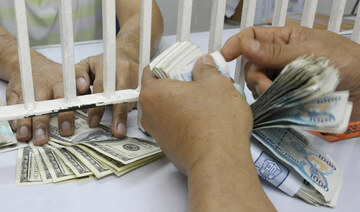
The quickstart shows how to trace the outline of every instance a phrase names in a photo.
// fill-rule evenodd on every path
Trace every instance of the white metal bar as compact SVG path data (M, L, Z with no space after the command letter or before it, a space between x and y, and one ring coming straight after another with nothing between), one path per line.
M346 0L333 0L332 10L331 11L330 18L328 26L328 30L333 32L338 33L340 30L341 25L346 3Z
M14 3L17 32L17 36L18 50L20 73L21 71L22 92L24 101L24 105L22 106L22 110L34 110L35 106L34 101L35 101L34 94L33 80L32 73L30 53L29 39L28 34L28 27L26 13L25 0L15 0ZM0 113L0 114L4 115L10 113L8 112Z
M103 27L103 40L104 44L103 65L103 77L104 95L109 98L115 94L116 72L116 14L115 10L116 6L115 0L107 0L102 2Z
M356 19L354 25L353 33L351 39L351 40L355 42L360 43L360 6L358 6Z
M319 0L305 0L303 12L302 14L301 25L302 26L310 28L312 28L314 23L315 17L318 1Z
M74 46L73 39L74 41L73 33L72 10L72 5L71 1L65 0L60 0L59 14L60 32L62 55L62 66L64 86L64 96L66 101L70 102L75 100L76 96L76 87L75 74L74 51Z
M285 24L287 12L288 4L289 0L276 0L275 5L273 19L272 26L284 26Z
M222 38L224 23L225 12L226 6L226 1L222 0L213 0L212 3L212 7L211 20L210 29L209 46L209 50L208 50L210 53L216 51L220 50L220 49L222 42Z
M75 101L69 102L64 99L58 99L42 101L34 103L36 110L30 111L24 108L24 104L19 104L7 106L0 107L0 120L10 120L19 119L24 117L28 117L36 115L41 115L60 112L62 111L71 110L89 107L110 105L115 104L130 102L134 102L138 101L139 91L131 89L121 90L115 92L113 98L109 98L105 97L102 93L93 94L81 96L76 97Z
M189 40L190 37L191 23L192 10L193 0L179 0L178 18L177 25L177 36L176 41L182 41Z
M253 26L254 22L255 13L256 7L256 0L244 0L242 13L240 29L242 30L248 27ZM240 56L237 60L234 78L235 82L239 84L244 88L245 84L245 75L244 71L245 59L244 57Z
M141 82L143 70L150 62L151 50L151 37L152 15L152 0L141 0L141 23L140 28L141 26L140 37L140 49L139 64L138 87L137 91L140 91L141 87ZM141 125L140 120L142 112L141 105L139 104L137 105L138 113L137 120L139 129L140 129L145 132L145 131Z
M140 35L140 45L139 66L139 74L138 89L142 88L141 87L141 81L143 70L150 62L151 46L151 36L152 14L152 0L141 0L142 7L141 8L141 23L140 28L141 26Z

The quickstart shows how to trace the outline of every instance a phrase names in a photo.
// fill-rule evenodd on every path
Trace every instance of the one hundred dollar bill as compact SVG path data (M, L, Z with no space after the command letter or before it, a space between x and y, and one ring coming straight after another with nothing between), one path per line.
M92 172L96 177L97 178L101 178L106 176L112 174L112 171L99 161L97 160L92 156L77 146L67 146L69 147L65 147L65 149L72 153L74 156L84 164L86 165L88 169L92 171Z
M19 148L18 155L16 173L15 185L19 186L30 185L34 185L43 184L43 180L42 180L38 166L35 158L34 153L31 147L27 146L27 147L20 149Z
M93 128L89 128L87 120L87 115L80 111L75 111L75 126L74 135L67 137L62 137L59 132L57 116L51 117L49 125L50 136L50 140L58 143L62 145L75 145L81 142L97 141L110 140L114 140L118 139L112 135L111 129L103 125L98 125L100 126Z
M35 158L38 166L39 168L39 170L43 183L51 183L53 182L52 177L46 164L37 148L33 145L30 145L31 148L34 153Z
M64 163L70 168L77 177L83 177L91 175L93 175L93 174L81 161L65 148L57 148L50 146L49 146L54 153L55 153L57 157L61 158Z
M128 164L133 162L158 153L161 151L157 144L143 140L142 140L127 137L120 140L115 141L87 142L82 144L97 151L98 152L124 164Z
M44 161L47 167L54 182L58 182L65 181L67 180L76 178L76 176L71 170L60 158L56 156L55 152L51 149L49 145L45 145L43 146L38 146L36 147Z

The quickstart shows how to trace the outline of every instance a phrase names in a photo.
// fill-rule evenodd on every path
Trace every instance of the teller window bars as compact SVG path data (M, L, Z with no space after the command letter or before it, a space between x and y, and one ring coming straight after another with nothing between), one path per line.
M51 113L90 106L101 106L127 102L137 102L141 86L141 78L143 69L150 61L151 26L152 6L152 0L141 0L141 27L140 44L139 67L139 88L115 91L116 58L115 15L115 0L103 0L102 5L103 15L104 73L103 81L104 89L103 93L76 96L73 32L72 13L72 8L71 1L65 0L59 0L59 15L62 56L62 64L64 83L64 98L44 101L35 101L32 77L31 63L25 0L14 0L15 13L17 30L18 46L18 50L24 100L24 104L20 104L0 107L0 120L9 120ZM209 39L209 52L219 50L221 46L226 2L225 0L212 0L212 10ZM177 41L182 41L189 40L190 35L191 19L193 0L179 0L177 28ZM345 8L346 0L333 0L329 23L328 30L338 33L339 32ZM242 16L239 31L251 26L253 27L257 0L244 0L243 5ZM304 6L302 14L301 25L307 27L313 27L318 0L305 0ZM273 20L272 26L284 26L286 17L289 0L275 0L275 4ZM234 78L236 82L243 86L245 84L243 71L245 58L239 57L237 60L236 69ZM358 7L352 37L353 41L360 43L360 7ZM139 114L141 114L141 108L139 108Z

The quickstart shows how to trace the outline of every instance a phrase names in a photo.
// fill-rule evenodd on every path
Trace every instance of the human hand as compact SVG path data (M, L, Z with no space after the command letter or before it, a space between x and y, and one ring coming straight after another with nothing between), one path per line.
M224 155L224 150L236 150L236 154L249 154L249 139L252 128L252 114L248 104L235 89L231 81L219 73L211 56L207 55L199 59L195 64L193 74L194 82L184 82L168 79L157 79L147 66L145 69L142 80L142 89L140 95L140 103L142 107L142 113L141 122L146 131L154 137L164 152L168 157L182 173L187 174L191 166L193 166L201 160L208 160L219 159L216 157L210 159L210 157L216 155Z
M89 92L91 83L93 86L93 92L98 93L103 92L103 55L91 56L79 62L76 66L76 80L78 94L86 94ZM116 90L131 89L136 89L138 82L138 61L130 57L118 50L116 64ZM126 124L128 111L129 111L135 107L136 103L125 103L112 106L112 127L111 127L113 135L120 138L126 136ZM99 124L105 110L105 107L89 108L88 117L88 123L90 127L97 127Z
M64 97L62 69L61 65L49 60L46 58L38 54L33 54L32 59L32 69L34 90L35 100L38 101L61 98ZM29 140L32 138L35 145L42 145L48 142L49 138L49 121L50 115L43 115L34 117L10 121L11 126L14 131L17 131L17 140L24 142ZM13 71L9 78L8 87L6 93L7 104L10 105L23 103L23 99L21 82L20 71ZM74 112L63 112L58 114L58 123L61 136L69 136L73 134L74 130ZM13 69L19 69L18 65Z
M316 57L322 56L330 59L333 64L340 70L340 74L341 80L337 90L350 90L350 99L353 103L352 121L360 120L360 71L358 71L360 64L360 46L357 44L334 33L327 31L294 26L286 26L288 27L270 28L254 27L248 28L230 38L225 44L221 51L226 60L230 61L243 54L249 61L245 67L245 76L248 88L252 91L254 97L258 97L262 93L271 85L272 80L276 78L284 66L299 57L305 55L313 55Z

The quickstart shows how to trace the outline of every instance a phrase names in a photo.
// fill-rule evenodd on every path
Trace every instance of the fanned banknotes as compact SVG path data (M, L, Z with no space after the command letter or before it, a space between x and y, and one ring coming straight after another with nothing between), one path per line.
M163 156L160 149L156 143L128 137L121 139L113 137L111 131L108 127L101 125L96 128L89 128L87 122L87 115L76 110L75 115L76 128L73 136L65 137L60 137L57 125L57 116L53 116L50 120L50 140L48 144L41 146L34 146L31 141L26 147L19 150L16 175L16 185L33 185L51 183L66 182L76 180L86 180L94 178L92 177L101 178L113 174L120 176L134 169L151 162Z
M342 173L333 160L319 149L311 145L305 137L290 127L294 127L333 133L340 133L346 131L352 110L352 103L348 101L349 97L349 91L334 92L339 82L339 70L330 65L330 60L323 58L315 58L311 56L299 58L286 66L272 84L251 106L254 118L254 129L251 141L251 151L258 174L260 176L292 197L296 195L307 202L316 205L335 206L340 189ZM169 78L184 81L192 81L192 70L197 59L203 55L199 47L188 41L176 43L153 60L150 64L150 68L158 78ZM218 51L210 54L213 58L220 73L227 77L230 77L226 62Z

